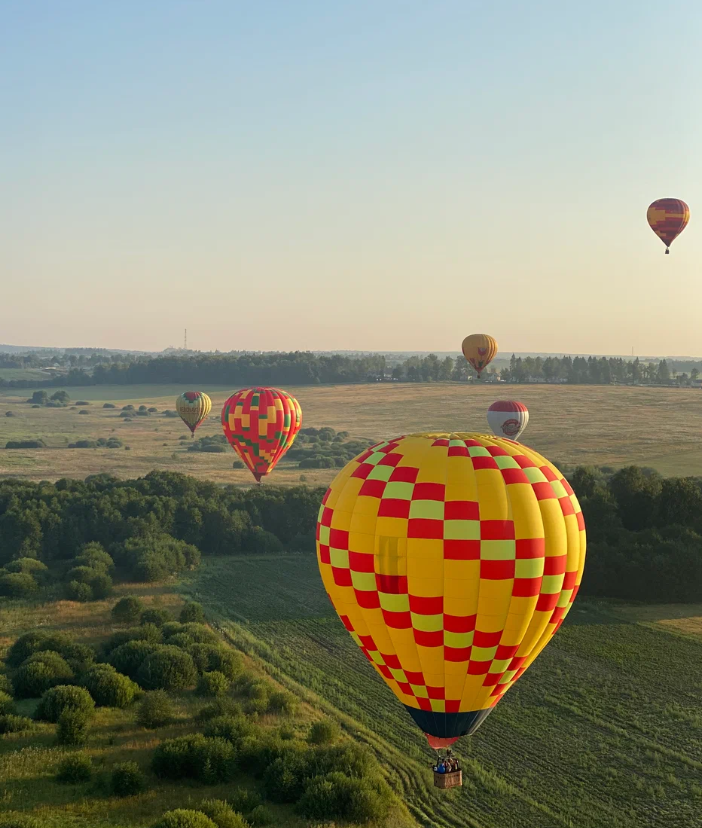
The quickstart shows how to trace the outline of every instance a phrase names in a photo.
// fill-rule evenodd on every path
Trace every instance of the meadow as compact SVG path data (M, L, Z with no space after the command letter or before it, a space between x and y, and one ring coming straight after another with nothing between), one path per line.
M303 425L347 430L353 438L378 439L423 430L486 430L485 410L497 398L519 399L528 405L531 417L523 441L558 464L588 464L617 467L633 464L652 467L669 476L702 475L702 390L685 388L606 386L486 385L389 383L360 385L289 387L303 407ZM165 385L67 387L72 400L90 402L88 406L60 408L33 408L25 402L31 391L0 390L0 476L53 480L106 472L123 478L140 476L154 469L173 470L224 483L244 485L252 481L247 470L233 470L234 452L218 454L187 452L189 432L179 419L166 418L162 411L174 409L174 399L184 388ZM199 437L220 434L219 410L232 388L206 388L213 400L213 413L197 432ZM69 449L68 444L79 439L108 438L118 436L130 449ZM282 460L272 480L281 484L299 484L301 474L296 462ZM126 422L120 418L120 407L130 404L158 408L158 413ZM326 486L335 474L334 470L304 470L307 483ZM44 439L47 448L4 450L7 440ZM116 405L116 409L103 409L104 402Z
M348 730L373 747L391 768L391 778L419 823L428 828L602 828L690 828L698 824L702 803L702 761L698 752L702 733L702 605L640 608L579 600L560 631L529 671L507 695L475 736L458 744L464 768L464 788L445 794L433 790L429 768L433 754L416 726L365 660L337 618L323 590L313 555L272 557L208 559L184 588L207 606L234 642L258 658L281 682L336 712Z

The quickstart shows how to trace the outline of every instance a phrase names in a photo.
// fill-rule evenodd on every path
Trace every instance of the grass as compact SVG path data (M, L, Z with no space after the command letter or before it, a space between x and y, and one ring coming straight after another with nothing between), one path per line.
M698 389L586 386L469 386L450 384L374 384L350 386L309 386L287 389L298 398L303 409L304 425L348 430L353 438L377 439L420 430L486 430L485 410L499 396L520 399L529 406L531 417L524 441L557 463L621 466L631 464L651 466L668 475L702 475L702 450L698 438L702 415L702 395ZM187 441L178 439L190 433L179 419L166 419L161 412L172 408L182 386L141 385L67 388L73 400L88 400L87 415L79 415L79 408L35 409L25 403L31 391L0 391L0 475L49 480L106 472L122 477L137 477L155 469L174 470L218 481L244 485L252 482L248 470L233 470L234 453L218 454L187 453ZM282 460L270 482L298 484L302 473L310 485L326 485L334 478L334 470L299 470L296 462ZM207 388L213 399L213 413L197 432L199 437L221 433L219 410L232 388ZM131 449L67 449L70 441L117 436ZM122 421L119 408L127 403L159 408L159 414ZM9 439L44 438L47 449L9 450L2 448ZM115 403L118 409L102 409L103 402ZM4 411L13 411L14 417L4 418Z
M702 800L702 759L698 752L702 733L702 637L689 622L702 616L702 606L646 609L579 601L558 635L475 736L458 744L466 768L464 788L448 795L438 795L431 786L427 766L433 756L420 733L350 639L325 597L314 558L304 556L208 559L186 588L220 618L223 629L262 661L271 672L335 710L346 728L371 745L393 765L391 778L420 824L437 828L460 825L476 828L641 828L690 828L698 823Z

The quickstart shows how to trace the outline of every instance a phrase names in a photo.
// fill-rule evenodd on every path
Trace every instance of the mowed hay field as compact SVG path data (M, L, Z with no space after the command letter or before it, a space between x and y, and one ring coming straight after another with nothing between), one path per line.
M521 680L511 689L476 735L456 745L464 768L464 788L447 793L434 790L429 766L433 754L419 730L367 662L337 618L325 595L313 556L207 559L185 588L206 605L237 644L258 655L276 676L303 695L308 690L336 710L347 728L369 744L393 767L389 779L421 825L436 828L686 828L702 825L702 712L702 605L643 609L578 601L560 631Z
M702 391L694 389L592 386L417 384L383 384L288 387L303 406L303 425L349 431L353 438L379 439L415 431L486 431L485 409L498 398L519 399L528 405L531 419L523 441L557 463L620 466L635 464L654 467L666 475L702 475ZM121 477L136 477L155 469L169 469L223 482L245 485L252 481L247 470L232 470L234 452L219 454L187 452L187 442L178 438L190 434L180 419L167 419L162 412L174 408L174 400L184 387L163 385L66 388L73 400L91 402L86 408L33 408L25 402L31 391L0 391L0 475L49 480L106 472ZM220 434L219 410L232 388L204 388L213 398L213 413L197 432L198 436ZM118 436L131 449L67 449L70 441ZM296 462L282 460L270 482L285 484L299 483L300 473ZM121 405L157 407L159 413L125 422L119 417ZM45 449L5 450L6 441L40 438L48 444ZM304 470L308 484L328 484L335 474L334 470ZM105 401L117 405L117 409L102 409Z

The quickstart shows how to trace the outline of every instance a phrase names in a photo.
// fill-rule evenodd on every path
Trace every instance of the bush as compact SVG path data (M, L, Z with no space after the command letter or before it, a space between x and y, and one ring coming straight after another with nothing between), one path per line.
M64 633L52 633L44 631L33 631L23 635L15 641L9 649L6 657L6 661L9 667L19 667L27 658L35 653L50 651L66 656L71 649L75 646L69 636Z
M268 798L272 801L280 803L292 803L298 800L307 774L307 767L306 754L309 750L295 743L287 743L284 748L279 749L279 755L266 769L263 776L264 789Z
M204 800L199 805L199 810L211 819L218 828L249 828L248 824L242 815L237 813L228 803L222 800Z
M179 633L168 638L167 642L169 646L175 646L181 649L189 651L191 648L195 649L201 646L195 643L192 637L186 633Z
M295 712L296 706L296 700L294 696L284 691L274 691L270 696L268 700L267 711L273 713L285 715L291 715Z
M89 718L84 711L67 709L60 716L58 720L57 735L57 744L62 745L83 745L87 739Z
M272 824L274 818L272 812L264 805L258 805L247 815L247 819L251 826L258 828Z
M29 718L11 714L0 715L0 735L8 733L17 733L31 730L34 726L34 722Z
M221 673L231 680L242 672L242 660L238 653L222 645L193 644L187 648L193 660L199 673L216 671Z
M114 605L111 612L112 616L117 622L122 623L134 622L138 619L143 611L143 605L139 598L132 596L125 596Z
M88 415L90 412L86 410L81 410L77 413L80 415Z
M276 554L284 551L283 545L276 535L259 527L255 527L249 531L245 543L246 551L257 554Z
M185 689L195 684L197 677L197 671L190 655L176 647L164 645L155 649L143 662L138 671L136 679L140 686L148 690L162 689L167 690L176 690Z
M37 591L38 585L32 575L26 572L12 572L0 576L0 596L11 598L28 598Z
M337 722L328 719L320 721L314 723L311 728L308 737L308 743L315 745L325 745L332 744L338 740L341 734L341 729Z
M91 601L94 597L92 588L88 583L72 580L65 585L64 593L67 600L83 603Z
M116 796L123 797L135 795L144 790L146 786L144 777L138 765L134 762L127 762L116 765L113 769L111 776L111 791Z
M14 417L15 415L13 411L6 411L5 416L8 417Z
M154 653L161 645L142 640L131 640L114 650L109 656L109 663L120 673L127 676L131 679L136 681L140 669L145 660Z
M84 674L81 680L81 685L87 689L97 706L123 708L132 702L139 688L130 678L116 671L112 665L106 664L100 664L93 667Z
M181 632L187 633L195 642L205 644L221 644L221 640L217 634L205 624L193 623L186 623L181 626Z
M246 468L246 467L243 461L239 460L234 460L232 466L235 469L242 469Z
M67 757L60 763L56 778L57 782L69 784L77 784L87 782L92 778L93 770L91 758L87 754L77 753Z
M110 403L104 403L102 407L104 409L115 409L116 407L114 404Z
M45 564L38 560L31 558L24 557L11 561L5 565L4 570L9 573L24 573L29 574L36 578L48 573L48 568Z
M137 715L137 722L143 727L151 729L165 725L171 722L175 716L175 712L173 704L167 693L162 690L156 690L146 694L140 703Z
M5 448L8 449L32 449L45 447L45 444L43 440L26 440L22 441L7 441Z
M92 404L88 401L77 401L76 404L76 406L89 406Z
M158 822L154 824L153 828L217 828L216 824L202 812L188 809L176 809L171 811L166 812Z
M206 722L219 717L243 717L243 710L240 704L230 698L219 698L201 708L196 717L197 721L201 723Z
M211 719L206 725L204 729L204 735L208 737L222 738L236 746L238 746L243 739L253 733L253 727L249 721L242 715L223 715Z
M152 767L157 776L170 779L194 779L207 784L214 784L228 781L234 773L236 756L235 747L229 742L220 738L209 738L199 734L176 738L163 743L157 747L153 758Z
M128 405L123 406L121 410L124 411L134 411L135 409L134 405L130 404L126 404Z
M13 677L14 698L21 699L38 697L51 688L71 681L75 678L73 671L67 662L59 654L52 652L40 652L29 657L18 669Z
M223 673L216 671L202 673L198 681L196 689L196 694L204 697L215 697L225 695L229 689L230 685L230 681Z
M113 574L115 569L114 561L110 555L105 550L100 543L92 542L84 545L75 560L76 565L89 567L95 570L101 570L108 574Z
M261 797L254 791L243 788L237 788L228 793L228 801L234 810L241 813L245 816L250 813L261 804Z
M179 617L180 622L184 624L193 622L203 624L205 623L205 615L202 605L196 602L187 602L181 610Z
M40 820L25 814L19 814L15 816L9 816L0 818L0 828L45 828L45 826Z
M0 692L3 692L9 695L13 693L12 683L8 676L3 673L0 673ZM0 667L2 667L1 663Z
M11 695L4 691L0 691L0 715L9 714L15 713L15 704L13 699Z
M143 612L140 617L140 624L152 624L158 627L162 627L166 623L172 619L168 610L151 608L153 609L148 609Z
M321 819L326 820L339 818L353 822L381 821L386 818L390 805L390 794L383 785L380 789L367 780L349 777L339 771L327 775L314 777L307 782L304 792L298 803L298 811L308 819Z
M147 641L153 644L161 643L162 639L162 634L160 629L154 625L148 624L132 627L126 630L122 630L113 634L103 647L104 654L108 656L116 649L126 643L138 640Z
M35 713L36 719L53 723L58 722L62 714L66 711L77 711L83 713L87 720L93 715L95 704L91 696L85 688L69 685L60 685L46 691L43 695Z

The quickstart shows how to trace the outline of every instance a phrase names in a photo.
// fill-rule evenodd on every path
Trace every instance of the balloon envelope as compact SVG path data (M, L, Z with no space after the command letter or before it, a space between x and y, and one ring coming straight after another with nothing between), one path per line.
M258 482L273 469L278 461L290 447L301 426L302 414L298 401L287 392L273 388L255 387L238 391L226 401L222 410L222 425L226 438Z
M324 585L343 624L369 661L421 729L443 746L475 731L504 694L526 670L560 626L578 591L585 559L585 528L580 507L565 477L538 453L511 441L467 433L411 435L381 442L355 458L340 472L324 496L317 525L318 561Z
M492 360L497 355L498 347L496 340L492 337L486 334L474 334L468 336L463 340L462 347L462 351L466 359L476 371L479 377L484 369Z
M672 198L665 198L654 201L649 207L647 213L647 220L652 230L663 242L666 246L666 253L670 252L669 247L678 235L685 229L690 217L690 211L688 205L681 200Z
M187 391L176 398L176 409L181 418L189 428L194 437L195 431L208 415L211 409L211 400L207 394L199 391Z
M516 441L528 424L529 414L527 407L522 402L501 400L494 403L489 407L487 414L488 423L495 436L504 437Z

